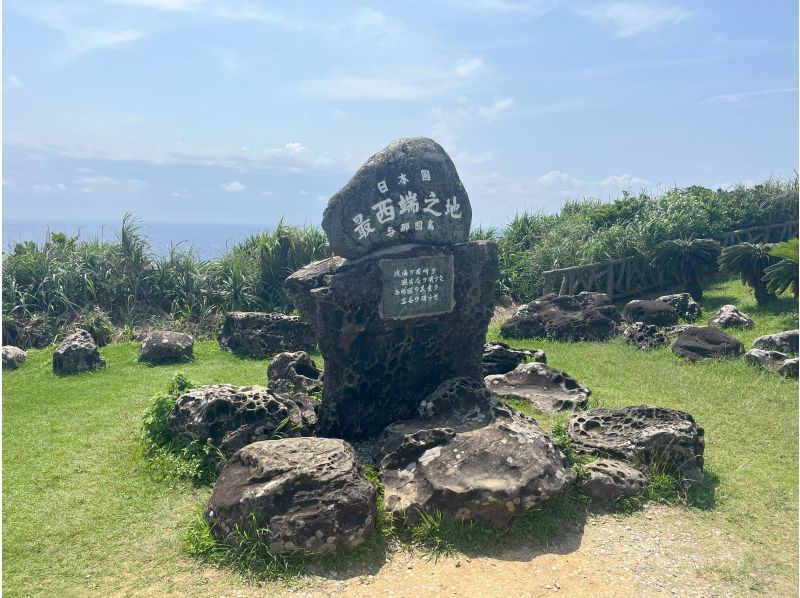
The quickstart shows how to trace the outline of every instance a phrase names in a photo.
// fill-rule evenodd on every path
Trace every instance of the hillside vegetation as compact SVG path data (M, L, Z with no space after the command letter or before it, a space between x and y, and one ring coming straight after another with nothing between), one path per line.
M88 240L53 232L44 243L24 242L11 246L3 257L3 343L26 347L47 345L68 325L79 322L86 327L129 327L167 318L174 329L191 323L197 333L217 331L220 313L232 310L292 311L292 305L282 285L285 278L303 265L330 255L326 237L317 226L292 227L281 223L275 228L242 241L217 260L201 261L190 250L175 246L165 255L154 255L133 216L126 216L115 241ZM796 219L798 210L798 179L770 180L754 186L714 191L697 186L670 190L658 197L628 194L610 203L589 200L568 202L558 214L519 214L502 231L475 229L472 238L492 238L498 242L502 275L497 291L528 302L542 293L542 272L549 269L649 253L658 242L679 237L717 237L728 231Z

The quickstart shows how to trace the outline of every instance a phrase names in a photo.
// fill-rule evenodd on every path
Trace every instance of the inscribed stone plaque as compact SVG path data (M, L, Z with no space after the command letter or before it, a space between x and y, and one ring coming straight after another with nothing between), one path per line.
M382 287L382 298L380 306L380 317L384 319L400 319L452 312L454 306L453 293L454 267L452 255L407 258L403 259L386 259L380 260Z

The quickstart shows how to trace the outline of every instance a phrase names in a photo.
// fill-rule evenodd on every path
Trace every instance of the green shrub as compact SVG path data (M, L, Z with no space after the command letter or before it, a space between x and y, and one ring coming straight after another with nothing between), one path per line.
M767 289L770 293L781 294L790 289L796 299L798 295L798 239L796 238L783 243L779 243L769 252L772 256L781 260L765 269L763 279L767 286Z
M777 260L770 255L772 244L744 242L724 248L721 253L719 260L719 267L721 271L740 276L742 283L753 289L757 303L762 306L775 297L767 288L767 284L763 281L764 273L768 266Z

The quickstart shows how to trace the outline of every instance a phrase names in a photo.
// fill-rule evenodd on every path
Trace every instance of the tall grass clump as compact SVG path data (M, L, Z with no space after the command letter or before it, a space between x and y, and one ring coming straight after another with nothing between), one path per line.
M567 202L558 214L518 214L504 229L498 240L501 271L500 291L509 294L516 300L527 301L543 293L543 271L633 256L650 256L658 243L679 238L718 238L730 231L798 219L798 177L788 180L772 179L751 187L741 185L729 190L719 189L715 191L697 186L671 189L659 196L624 192L622 197L612 202L601 202L593 199Z

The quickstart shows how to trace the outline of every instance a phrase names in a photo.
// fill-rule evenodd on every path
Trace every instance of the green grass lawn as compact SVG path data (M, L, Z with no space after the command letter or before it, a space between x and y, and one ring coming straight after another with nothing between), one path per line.
M220 351L213 340L195 343L196 360L177 367L149 367L136 362L138 344L130 343L108 346L100 350L109 365L102 371L63 378L51 374L51 350L29 350L29 359L20 370L3 374L3 592L12 596L166 592L218 595L226 588L232 591L246 582L228 570L216 571L188 557L183 544L194 517L210 493L210 488L195 488L181 481L158 481L142 460L138 439L142 415L154 394L164 390L176 369L182 371L195 383L265 384L267 362L241 359ZM648 353L638 351L618 339L605 343L561 343L540 340L511 342L518 347L536 346L546 351L550 365L564 369L593 390L589 407L616 407L647 403L689 411L706 430L706 465L714 495L703 507L683 507L686 518L701 528L723 529L743 542L747 549L738 566L708 574L721 575L745 591L760 590L768 593L797 586L798 534L798 423L797 382L749 366L741 359L690 364L663 349ZM757 308L750 292L737 281L717 280L707 287L704 307L709 318L722 303L734 303L756 320L754 330L733 332L749 349L755 336L797 327L796 303L787 297L766 309ZM562 415L537 418L547 429L566 417ZM489 338L497 338L497 328L491 329Z

